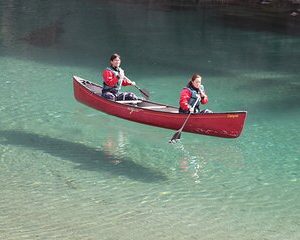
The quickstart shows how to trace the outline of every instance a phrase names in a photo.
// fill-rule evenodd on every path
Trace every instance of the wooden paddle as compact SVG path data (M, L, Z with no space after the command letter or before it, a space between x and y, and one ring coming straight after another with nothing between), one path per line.
M169 143L176 143L179 139L180 141L181 133L189 118L192 113L192 112L191 110L184 122L182 126L173 136L169 141ZM193 109L194 109L197 103L200 99L202 97L198 97L195 103L192 108Z

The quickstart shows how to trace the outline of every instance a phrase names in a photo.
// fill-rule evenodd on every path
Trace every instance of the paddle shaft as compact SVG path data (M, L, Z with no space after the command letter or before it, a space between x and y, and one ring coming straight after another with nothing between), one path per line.
M149 97L149 93L144 90L140 89L139 87L135 85L136 88L144 95L146 99L149 99L150 95Z
M186 124L189 118L192 113L191 110L187 117L182 126L178 131L181 132ZM192 109L194 109L201 97L198 97L196 100L195 104L193 105Z
M169 143L173 143L180 139L181 135L181 133L189 118L192 113L191 110L184 122L181 128L175 133L171 139L170 141L169 139ZM192 108L194 109L197 103L201 97L199 96L196 101Z
M144 96L147 100L148 99L150 98L150 95L148 91L142 89L135 85L133 86L138 89ZM130 80L127 76L123 76L125 77L132 82L134 81Z

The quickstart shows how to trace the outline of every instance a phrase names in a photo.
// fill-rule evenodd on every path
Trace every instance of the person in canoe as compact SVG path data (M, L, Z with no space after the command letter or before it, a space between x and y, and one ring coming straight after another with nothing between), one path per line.
M182 89L180 96L179 105L180 105L179 109L179 113L212 113L212 111L208 109L200 110L200 103L205 105L208 101L208 97L204 91L204 87L201 83L202 77L198 74L193 74L186 87Z
M121 92L120 90L122 86L126 86L130 85L135 86L135 82L130 80L125 76L124 71L120 66L121 62L121 58L120 55L115 53L111 56L110 61L110 66L105 69L102 74L103 81L103 85L102 96L106 98L107 99L115 101L128 100L138 100L137 96L133 93L129 92Z

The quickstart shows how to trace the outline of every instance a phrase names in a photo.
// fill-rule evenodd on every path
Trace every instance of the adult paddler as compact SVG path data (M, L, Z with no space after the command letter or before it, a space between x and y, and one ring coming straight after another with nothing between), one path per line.
M105 69L102 74L103 84L102 96L106 98L107 99L114 101L129 100L136 100L138 99L136 95L134 93L130 92L122 92L120 91L122 86L126 86L130 85L135 86L135 82L130 80L125 76L124 71L120 66L121 62L121 58L120 55L115 53L111 56L110 61L110 66Z
M212 111L208 109L200 110L200 103L205 105L208 101L208 97L205 92L204 87L201 83L202 79L202 77L198 74L193 74L186 87L181 91L179 105L180 105L179 112L182 113L212 113Z

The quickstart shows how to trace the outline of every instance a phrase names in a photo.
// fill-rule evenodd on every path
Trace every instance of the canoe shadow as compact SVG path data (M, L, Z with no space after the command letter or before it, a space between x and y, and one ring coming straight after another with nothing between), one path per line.
M126 177L136 181L147 182L153 182L166 181L167 179L166 175L154 169L149 168L139 164L127 158L122 158L106 153L102 150L90 147L80 143L76 143L37 134L16 130L5 130L0 132L0 144L5 145L21 146L41 151L60 158L69 160L78 164L77 168L84 170L95 171L105 171L114 175Z

